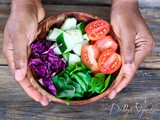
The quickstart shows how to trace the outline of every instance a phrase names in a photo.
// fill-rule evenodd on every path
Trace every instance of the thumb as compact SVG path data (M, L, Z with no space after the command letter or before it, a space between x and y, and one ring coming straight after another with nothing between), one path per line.
M28 40L24 33L20 33L22 34L20 35L15 36L17 37L11 38L13 42L13 50L14 56L13 54L15 66L15 79L18 81L20 81L24 79L26 75L27 67L27 44Z
M134 66L135 52L135 38L134 33L129 31L130 30L125 29L127 30L124 29L124 31L123 29L120 35L121 41L121 46L122 44L121 48L122 64L124 72L128 74L130 74L134 71L132 71Z
M38 23L44 19L45 17L45 11L43 7L44 6L39 6L37 12L38 10Z

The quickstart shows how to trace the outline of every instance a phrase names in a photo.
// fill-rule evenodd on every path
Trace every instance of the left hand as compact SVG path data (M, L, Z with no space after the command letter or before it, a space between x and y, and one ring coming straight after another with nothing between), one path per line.
M27 49L30 44L34 39L35 38L38 25L38 21L39 22L44 18L45 14L45 12L41 3L40 0L12 0L11 3L11 9L10 16L5 27L4 33L3 46L3 52L4 56L6 59L14 77L17 82L24 90L28 95L36 101L40 102L44 106L48 105L49 101L49 99L45 96L44 96L40 93L39 93L37 89L33 87L31 83L26 75L27 69Z
M138 1L136 0L112 0L111 17L111 25L116 35L120 38L122 46L121 45L122 64L122 68L124 72L124 76L118 85L114 86L108 96L112 100L116 95L118 93L130 83L136 72L139 66L143 61L150 51L154 48L155 44L154 38L153 37L143 18L142 17L138 8Z

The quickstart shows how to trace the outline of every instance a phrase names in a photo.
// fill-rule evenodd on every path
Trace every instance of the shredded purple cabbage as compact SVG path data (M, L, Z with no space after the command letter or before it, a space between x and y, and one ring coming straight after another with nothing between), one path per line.
M48 90L54 94L56 94L56 90L55 87L52 82L52 78L63 70L66 66L66 62L62 56L58 56L54 54L54 50L55 46L52 45L52 42L44 39L37 39L37 40L33 42L30 46L31 50L31 57L28 64L36 73L41 81L43 86Z

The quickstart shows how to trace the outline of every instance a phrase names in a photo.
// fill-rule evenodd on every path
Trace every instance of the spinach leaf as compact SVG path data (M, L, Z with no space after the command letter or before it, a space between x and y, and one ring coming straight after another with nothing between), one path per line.
M91 69L87 67L82 63L75 63L70 65L58 75L52 78L52 81L55 86L57 91L56 96L60 98L66 98L68 102L71 98L76 98L78 99L84 97L87 92L89 91L91 84L91 73L92 73Z
M91 89L88 91L92 92L91 91L98 93L102 93L101 92L104 87L105 78L105 74L101 73L97 73L99 74L95 74L91 81Z
M52 78L52 81L55 86L57 91L56 96L60 98L64 98L66 99L66 103L68 104L70 103L70 99L75 98L75 99L79 99L83 98L84 99L95 95L104 92L107 88L111 80L111 75L108 75L107 80L105 74L101 73L95 74L93 77L92 71L91 69L87 67L82 63L81 62L79 63L71 64L58 75Z
M110 74L105 81L105 86L101 91L101 93L106 90L110 82L111 78L111 74Z
M66 81L68 84L69 85L73 85L75 88L75 92L76 96L75 94L74 97L79 96L77 97L82 97L84 93L84 92L81 86L77 83L72 80L71 79L67 74L64 74L64 76L66 80Z
M83 89L86 93L87 90L87 86L88 87L85 83L83 79L76 74L71 75L73 76L73 77L76 81Z

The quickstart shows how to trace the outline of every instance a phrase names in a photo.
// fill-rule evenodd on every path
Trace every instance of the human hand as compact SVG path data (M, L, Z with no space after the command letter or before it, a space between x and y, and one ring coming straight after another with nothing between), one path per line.
M39 22L44 18L45 14L44 10L40 1L41 0L12 0L11 3L11 9L10 16L5 27L4 33L3 46L3 53L7 61L13 75L19 84L25 91L28 95L36 101L40 102L43 105L47 105L49 102L48 98L39 93L32 85L26 75L27 67L27 48L33 40L34 40L38 25L38 21Z
M154 48L155 44L154 38L153 37L144 20L142 17L138 8L138 1L136 0L112 0L111 17L111 25L113 29L113 30L119 39L120 37L121 43L122 67L124 74L124 76L118 85L114 86L108 96L112 100L116 95L118 93L125 87L130 83L136 72L136 71L149 52Z

